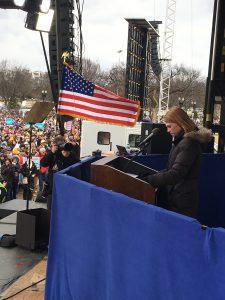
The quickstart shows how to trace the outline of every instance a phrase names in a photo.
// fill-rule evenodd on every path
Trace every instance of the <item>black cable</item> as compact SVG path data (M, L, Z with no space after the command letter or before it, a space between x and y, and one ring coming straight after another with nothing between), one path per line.
M82 42L83 42L82 31L82 16L83 12L84 0L82 4L82 8L81 9L79 0L76 0L76 3L78 15L78 21L80 32L80 34Z
M11 298L15 296L29 288L36 285L37 284L38 284L46 279L47 278L44 278L40 280L22 289L17 292L16 293L9 296L5 298L1 298L1 300L6 300Z

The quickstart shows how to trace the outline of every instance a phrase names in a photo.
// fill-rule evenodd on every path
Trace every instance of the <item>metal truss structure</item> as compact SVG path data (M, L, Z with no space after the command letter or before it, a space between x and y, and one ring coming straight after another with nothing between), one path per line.
M221 153L225 152L225 38L224 34L225 30L225 0L214 0L214 9L212 25L211 45L209 59L209 65L207 81L206 88L205 107L204 112L204 126L205 126L213 130L214 133L218 133L218 147L217 151Z
M141 111L139 119L142 120L144 116L145 111L150 101L150 92L152 76L153 72L157 77L161 71L161 69L158 57L158 33L157 29L160 22L155 21L149 22L144 19L125 19L129 22L128 33L127 60L126 71L126 75L125 96L130 99L136 100L140 100L141 106Z
M72 0L52 0L52 7L55 11L54 19L51 30L49 34L49 51L50 63L51 75L53 83L54 93L54 100L56 104L58 100L58 93L61 85L61 81L63 62L63 55L66 51L69 54L68 59L73 63L76 70L80 73L82 72L82 42L83 44L81 27L82 23L82 14L80 2L79 0L74 1Z
M161 62L162 70L160 78L160 92L159 96L158 115L158 121L160 121L162 115L165 110L168 109L169 103L170 81L171 77L172 59L173 45L174 33L174 29L176 13L176 0L168 0L167 4L167 8L165 26L164 38L163 47L163 51L162 58Z
M74 52L74 56L75 68L77 69L78 73L82 74L82 68L83 48L83 43L82 24L82 16L84 0L82 1L82 5L79 0L75 0L76 4L74 10L74 38L73 38L75 50Z

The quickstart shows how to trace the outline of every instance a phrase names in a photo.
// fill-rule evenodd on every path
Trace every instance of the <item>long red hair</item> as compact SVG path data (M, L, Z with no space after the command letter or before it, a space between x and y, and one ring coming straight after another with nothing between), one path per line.
M197 126L184 110L178 107L173 107L164 115L163 120L166 123L175 123L183 129L185 133L187 133L193 131L197 129Z

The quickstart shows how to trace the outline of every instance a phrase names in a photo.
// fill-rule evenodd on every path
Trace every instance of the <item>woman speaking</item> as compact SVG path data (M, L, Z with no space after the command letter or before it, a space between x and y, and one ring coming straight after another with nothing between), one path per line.
M212 139L212 135L211 131L205 128L198 129L196 125L189 117L185 111L178 107L173 107L167 112L163 118L163 122L165 123L168 133L172 134L173 142L171 151L169 155L168 165L167 169L156 174L147 176L146 179L152 186L160 189L161 188L165 187L167 196L163 199L164 203L163 207L170 210L195 218L197 217L198 205L198 180L200 169L202 149L204 144L208 142Z

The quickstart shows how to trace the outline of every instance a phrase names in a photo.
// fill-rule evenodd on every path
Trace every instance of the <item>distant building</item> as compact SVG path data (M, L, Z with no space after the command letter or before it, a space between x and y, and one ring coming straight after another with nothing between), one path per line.
M38 79L42 77L43 77L44 73L44 72L37 71L33 71L32 74L32 78L34 79Z
M38 99L32 99L34 98L27 100L23 100L21 106L21 108L28 109L30 109L34 104L37 100Z

